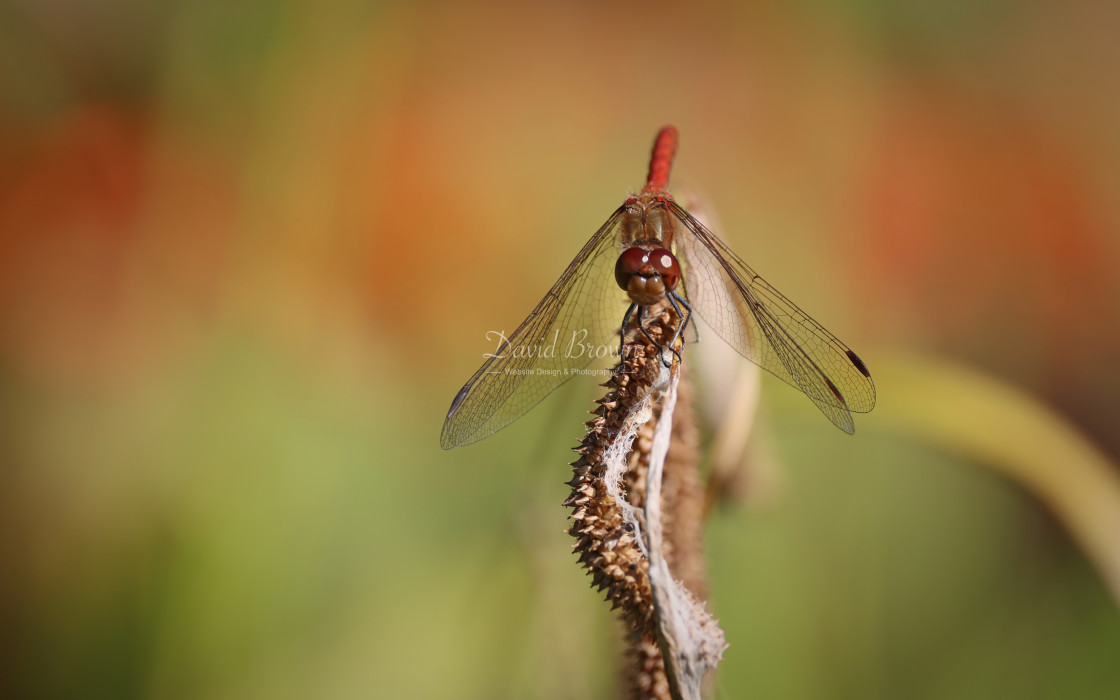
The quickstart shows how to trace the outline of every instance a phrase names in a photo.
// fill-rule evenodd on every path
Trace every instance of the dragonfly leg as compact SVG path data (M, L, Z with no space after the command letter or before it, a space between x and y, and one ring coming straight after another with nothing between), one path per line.
M664 346L651 336L642 323L648 311L648 307L641 305L639 315L639 328L650 343L658 348L660 358L662 362L667 368L671 367L671 361L666 363L664 359Z
M682 358L679 352L675 347L677 339L681 340L682 348L684 343L683 334L692 316L693 310L690 304L682 297L675 292L669 292L668 299L676 312L680 322L670 342L669 346L679 362L681 362ZM687 315L682 311L681 306L688 310Z
M621 326L620 333L619 366L622 367L623 353L625 345L626 328L635 309L638 305L632 302L625 313Z
M649 342L657 347L660 351L662 348L661 344L659 343L653 338L645 327L643 322L648 311L648 307L644 306L640 306L639 314L638 327Z
M645 327L644 323L648 310L647 306L631 303L625 314L621 328L621 335L619 356L620 360L619 368L623 366L621 360L624 350L626 329L636 307L638 311L637 327L649 342L658 348L663 364L671 368L671 362L666 363L664 359L664 346L652 337ZM679 353L673 346L690 318L692 309L682 298L676 297L690 312L685 318L673 297L677 295L672 294L669 299L677 312L678 316L686 319L676 331L670 344L670 349L680 362L681 358Z

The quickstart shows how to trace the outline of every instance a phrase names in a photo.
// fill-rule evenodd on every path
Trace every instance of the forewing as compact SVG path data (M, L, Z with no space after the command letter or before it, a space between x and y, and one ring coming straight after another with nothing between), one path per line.
M621 206L591 238L536 307L500 348L489 357L455 397L442 429L441 444L444 449L474 442L489 436L514 421L572 376L572 371L585 368L596 359L585 348L611 348L618 344L618 331L626 305L626 295L615 283L613 269L620 251L616 228L623 210Z
M673 201L668 204L683 229L676 241L685 275L690 302L705 321L742 355L805 393L834 424L849 433L854 431L851 412L868 412L875 406L875 387L862 360L838 339L770 285L703 225Z

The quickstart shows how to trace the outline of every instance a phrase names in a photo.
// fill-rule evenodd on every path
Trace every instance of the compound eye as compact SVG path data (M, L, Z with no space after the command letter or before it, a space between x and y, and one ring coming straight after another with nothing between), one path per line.
M640 270L648 261L648 256L647 252L637 247L632 247L622 253L619 257L616 264L615 273L616 282L622 290L627 290L630 278Z
M669 250L662 248L658 248L648 253L648 261L661 277L665 285L666 290L673 290L680 280L681 272L679 264L676 258Z

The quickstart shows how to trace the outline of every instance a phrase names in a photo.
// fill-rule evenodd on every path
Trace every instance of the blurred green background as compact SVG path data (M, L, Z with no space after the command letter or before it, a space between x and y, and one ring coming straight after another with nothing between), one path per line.
M509 429L476 446L441 452L437 435L450 400L490 347L484 331L514 328L591 234L642 178L656 128L673 122L682 139L672 182L701 194L721 220L720 235L748 262L861 354L878 380L879 406L845 437L789 386L765 379L759 440L777 475L747 481L747 502L718 510L707 525L712 603L729 639L715 698L1120 698L1119 528L1114 531L1120 380L1120 87L1120 5L1109 2L853 2L735 4L544 2L426 3L9 0L0 5L0 576L1 696L37 698L611 698L617 690L618 627L571 556L564 501L572 446L597 387L573 383ZM1095 522L1093 546L1070 523ZM1058 495L1068 484L1092 483L1071 500ZM1033 455L1040 479L1021 477ZM983 397L1008 391L998 410Z

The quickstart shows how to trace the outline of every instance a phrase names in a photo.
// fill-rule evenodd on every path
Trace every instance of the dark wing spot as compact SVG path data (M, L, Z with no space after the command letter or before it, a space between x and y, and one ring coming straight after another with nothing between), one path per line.
M466 398L470 388L470 384L463 387L457 394L452 403L447 415L447 419L451 417Z
M830 389L839 401L846 406L846 402L841 393L832 381L825 376L825 381Z
M865 377L870 378L869 371L862 359L851 350L847 350L846 353L848 357L853 364Z

